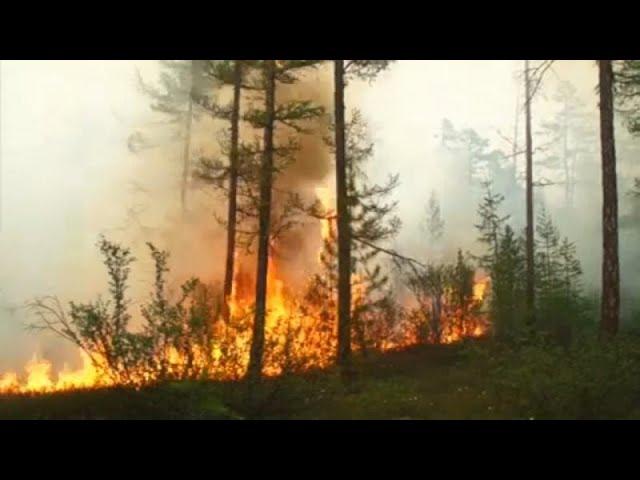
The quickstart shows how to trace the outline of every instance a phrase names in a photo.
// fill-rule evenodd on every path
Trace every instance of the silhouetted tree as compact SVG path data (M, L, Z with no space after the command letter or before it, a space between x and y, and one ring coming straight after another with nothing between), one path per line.
M430 246L433 247L441 240L444 234L445 222L442 216L440 205L436 192L434 189L431 193L427 206L426 213L426 227Z
M183 215L187 207L187 193L189 178L191 171L191 153L193 120L196 113L194 109L194 98L203 94L199 91L204 90L202 83L202 74L201 70L202 62L194 60L186 61L164 60L160 62L162 69L160 75L160 86L156 87L145 83L139 75L139 84L142 91L152 99L151 109L167 116L170 123L180 125L179 135L183 143L182 159L183 163L180 188L180 201Z

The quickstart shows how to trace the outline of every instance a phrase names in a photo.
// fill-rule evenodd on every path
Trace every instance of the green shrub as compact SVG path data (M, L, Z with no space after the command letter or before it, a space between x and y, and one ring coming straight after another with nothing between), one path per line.
M592 336L578 338L568 347L541 338L512 345L494 345L490 348L477 348L471 353L478 360L487 361L490 366L488 383L496 399L505 411L511 412L519 418L586 419L615 418L633 418L640 415L640 337L633 334L622 334L611 342L600 342Z

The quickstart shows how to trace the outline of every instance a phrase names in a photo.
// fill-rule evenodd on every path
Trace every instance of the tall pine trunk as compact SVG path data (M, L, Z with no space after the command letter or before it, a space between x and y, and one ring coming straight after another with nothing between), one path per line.
M195 60L191 60L191 73L189 93L185 123L185 136L183 148L183 167L181 183L181 189L180 193L182 214L184 216L187 208L186 199L190 169L191 144L193 115L193 101L195 85L197 64Z
M337 215L338 250L338 326L337 361L344 378L347 379L350 373L351 353L351 223L348 199L346 149L345 132L345 106L344 99L345 83L344 60L334 60L334 85L336 177Z
M531 116L531 105L532 97L529 65L529 61L525 59L525 119L526 141L526 295L527 319L529 324L533 324L535 320L535 282L534 259L534 217L533 194L533 160Z
M276 71L276 65L274 60L267 60L264 65L265 93L265 108L264 149L260 177L259 233L258 240L258 250L256 280L255 309L252 340L247 374L248 378L251 398L255 386L259 383L262 371L265 337L265 327L270 235L272 188L273 167L274 163L274 138Z
M231 119L231 138L229 180L227 227L227 246L224 283L223 316L225 322L228 322L230 317L230 308L229 303L231 298L234 278L235 264L235 251L237 212L237 198L239 155L239 127L240 105L242 74L242 66L241 61L237 60L234 63L233 92L233 101Z
M619 325L620 295L619 285L620 281L618 249L618 209L616 163L614 132L613 87L613 73L611 60L599 60L600 126L602 165L603 211L602 223L603 245L601 318L600 327L602 336L612 336L617 333Z

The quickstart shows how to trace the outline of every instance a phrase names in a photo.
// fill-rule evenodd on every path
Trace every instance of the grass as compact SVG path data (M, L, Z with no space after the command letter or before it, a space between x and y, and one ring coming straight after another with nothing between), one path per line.
M537 373L536 356L524 356L519 352L505 356L489 345L483 355L469 355L469 349L462 345L417 346L404 351L370 355L355 359L356 378L350 388L344 387L335 369L308 373L302 376L287 376L265 381L256 406L247 408L245 384L214 382L165 384L136 391L125 389L110 389L29 396L0 396L0 419L428 419L510 419L547 418L631 418L640 416L640 400L633 377L614 385L616 395L608 395L600 386L604 382L586 382L568 353L566 365L556 367L563 373L557 383L542 383L541 393L536 385L549 377L548 373ZM584 400L584 385L592 389L590 409L581 411ZM599 374L615 378L618 359ZM504 374L509 381L504 384L495 380ZM583 371L592 372L591 362ZM595 361L602 366L602 360L599 356ZM517 388L513 388L512 378L516 380Z
M356 360L357 377L350 390L343 387L335 370L310 373L303 376L290 376L266 381L257 409L248 409L244 401L244 385L228 383L178 383L152 387L137 391L122 388L35 395L5 396L0 398L0 419L233 419L248 418L281 419L369 419L440 418L494 418L495 414L482 393L482 369L470 369L459 354L461 348L449 346L427 346L400 352L372 355Z
M209 419L213 420L241 418L227 407L220 399L216 387L205 383L181 383L151 387L138 391L122 388L115 388L64 392L52 394L6 396L0 397L0 419L5 420L9 419L94 420L120 420L137 419L141 420L160 419Z
M280 401L275 400L262 415L267 418L318 419L444 419L501 418L501 414L510 417L506 412L497 412L486 392L486 381L482 365L472 363L462 354L461 346L422 346L399 352L372 355L357 362L357 376L354 384L349 390L344 388L335 372L329 372L311 377L282 379L278 381L286 383Z

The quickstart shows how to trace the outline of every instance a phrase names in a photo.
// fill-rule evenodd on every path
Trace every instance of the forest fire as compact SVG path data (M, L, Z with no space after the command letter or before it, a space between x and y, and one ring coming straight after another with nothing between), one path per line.
M187 350L179 351L172 347L165 348L152 367L129 372L124 376L111 372L101 352L79 350L83 366L74 372L66 367L55 374L52 362L34 357L24 366L24 373L8 372L0 376L0 394L31 394L103 387L121 384L139 386L166 379L204 378L227 381L241 380L246 373L251 345L254 308L255 280L249 272L252 264L237 269L229 305L231 315L227 322L215 313L208 317L208 338L207 343L187 346ZM322 275L309 277L306 285L296 287L280 269L279 261L269 257L263 374L269 377L327 367L334 363L337 343L337 324L335 314L337 291L333 275L336 233L335 214L331 207L335 202L331 188L317 187L314 192L319 204L319 231L321 243L315 262ZM420 302L406 300L394 303L388 311L380 310L373 314L362 308L369 300L366 279L354 271L352 278L353 329L352 348L355 352L366 350L392 351L424 343L453 344L464 339L484 336L489 331L485 315L480 311L489 290L490 280L487 276L472 276L472 291L461 301L453 302L454 293L442 290L437 323L433 323L433 298ZM318 295L318 278L324 278L324 295ZM158 365L163 365L161 375L157 372Z
M27 393L43 393L59 391L83 389L109 385L107 378L101 375L87 354L80 350L80 355L83 365L79 370L72 371L66 366L57 374L55 380L52 374L52 363L45 359L38 359L35 355L25 366L25 374L22 378L16 372L8 372L0 377L0 393L6 394Z
M181 324L167 322L179 332L168 341L166 330L158 329L149 337L136 337L131 350L118 357L118 345L100 338L80 347L82 367L75 371L65 368L55 374L52 362L34 357L24 368L24 373L10 372L0 375L0 394L27 394L93 388L116 385L138 386L166 380L203 379L232 381L244 378L249 363L256 298L256 280L250 272L255 266L250 263L240 265L244 259L235 249L236 266L227 319L214 306L221 293L206 286L194 287L188 300L171 306ZM305 135L296 139L297 158L272 186L275 209L286 211L288 197L281 192L303 193L305 202L315 195L318 208L315 217L319 223L319 234L299 233L291 238L279 238L278 248L292 254L290 263L267 253L268 266L263 374L270 377L328 367L334 363L337 348L335 224L335 191L323 183L330 179L331 159L322 135ZM352 350L356 352L396 350L424 343L450 344L487 334L488 326L481 309L488 292L489 278L474 278L472 269L463 294L454 293L452 288L441 288L436 296L430 293L418 301L396 299L396 293L382 287L363 264L374 257L370 252L354 252L359 257L352 266ZM354 115L345 127L352 167L349 181L354 213L353 229L380 235L373 242L388 240L396 229L391 215L393 209L384 205L384 197L398 185L393 179L385 185L370 185L361 171L372 150L361 115ZM319 82L314 76L306 77L306 86L279 85L278 101L291 100L296 108L280 108L280 114L291 114L290 122L317 117L319 133L327 133L331 130L320 110L310 108L307 97L317 100L319 105L331 103L331 75ZM166 269L163 263L156 278L156 300L141 313L148 324L155 314L162 321L172 317L164 312L167 306L157 279ZM89 305L80 314L114 316L118 314ZM277 130L274 137L283 145L288 145L289 130ZM118 252L125 270L127 253L107 244L105 251ZM204 313L193 326L190 315L204 305ZM293 272L304 275L315 270L317 274L293 281ZM65 336L80 346L78 335ZM70 331L65 323L56 333ZM158 258L163 258L163 252L154 251ZM145 345L158 341L145 351ZM118 258L111 265L116 270ZM251 203L242 210L256 206ZM90 347L97 344L99 352ZM245 182L252 183L250 174Z
M303 371L315 368L323 368L332 364L337 341L335 320L331 312L314 311L307 305L303 305L278 276L277 268L271 263L269 274L268 315L266 325L266 348L263 374L267 376L277 376L289 371ZM221 320L214 320L212 353L209 357L203 354L200 361L208 357L211 364L208 369L210 378L218 380L237 380L243 377L248 362L251 333L252 298L250 285L245 285L246 278L239 274L231 305L233 319L228 326ZM99 367L99 356L79 350L83 366L74 372L66 367L54 374L51 362L34 356L25 366L23 374L8 372L0 376L0 394L33 394L111 386L118 383ZM466 317L459 311L443 316L439 344L453 344L465 338L481 337L487 333L487 325L481 316ZM377 341L378 350L385 351L401 349L424 342L406 322L401 321ZM483 277L475 280L473 303L478 306L484 301L489 284L489 278ZM186 361L175 351L170 349L167 353L168 363L178 370ZM354 341L354 351L360 349L361 345ZM359 294L355 288L356 299ZM139 380L140 385L147 382Z

